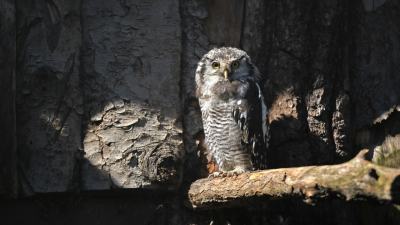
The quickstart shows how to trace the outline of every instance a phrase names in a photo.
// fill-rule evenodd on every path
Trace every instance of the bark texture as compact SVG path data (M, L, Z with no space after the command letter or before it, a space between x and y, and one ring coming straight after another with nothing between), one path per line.
M227 207L241 206L249 204L254 204L269 200L273 200L299 197L308 202L319 199L326 198L342 198L347 201L364 200L373 200L383 203L400 203L400 170L376 165L365 159L369 150L364 150L359 153L357 157L350 161L342 164L329 166L315 166L281 169L275 169L241 174L240 176L209 179L202 179L193 183L189 192L189 199L194 209L206 210Z
M25 195L29 195L34 193L65 192L78 188L79 181L78 177L79 169L77 159L81 146L81 119L83 112L83 98L81 86L82 82L80 75L81 42L80 1L32 1L16 0L17 36L17 81L16 105L19 171L20 184Z
M180 203L186 198L191 183L218 169L203 142L204 136L199 106L194 94L195 87L194 76L198 60L211 48L223 46L239 47L247 52L262 74L261 86L270 112L271 138L268 169L342 163L353 158L359 150L367 148L371 158L379 155L385 143L398 142L400 135L399 117L400 93L399 85L400 26L399 3L395 0L237 0L190 0L144 0L87 0L71 1L49 0L3 0L0 4L0 52L0 99L2 103L0 129L0 194L12 195L16 193L16 175L18 175L19 196L41 193L62 193L82 190L139 189L176 190L159 210L171 220L171 224L208 224L212 221L246 224L253 218L240 208L202 214L183 209ZM310 206L297 199L268 202L267 223L317 224L321 221L333 224L360 224L352 204L336 200L319 202L319 207Z
M182 178L182 158L184 154L182 140L181 111L179 95L181 40L179 5L177 1L108 1L101 4L97 1L83 0L82 7L83 42L84 110L85 115L83 123L83 159L81 185L82 190L94 190L116 188L163 188L176 189Z
M279 158L279 160L272 160L272 168L324 164L344 161L354 154L351 141L351 125L350 108L345 105L350 103L340 100L347 95L344 84L346 55L345 48L346 38L347 6L345 1L267 1L267 32L269 57L267 67L267 78L264 84L266 98L270 106L271 133L272 137L270 158ZM339 127L338 119L349 127ZM340 102L341 108L336 107L336 101ZM339 144L344 141L347 145ZM342 139L334 139L335 136Z
M355 104L354 108L356 117L354 123L357 129L384 121L390 114L400 103L400 89L397 87L400 82L400 64L394 63L400 55L400 18L399 5L398 1L380 1L364 0L361 2L354 2L355 8L360 9L355 11L351 26L353 30L351 38L352 41L350 63L350 71L352 74L350 81L352 99Z
M182 139L181 111L179 94L181 39L179 7L178 1L130 1L126 2L112 1L99 3L91 0L68 2L47 0L41 1L16 0L16 11L17 25L10 24L13 29L17 28L17 100L13 100L12 96L1 95L17 104L17 137L21 140L18 145L20 187L23 195L32 195L36 193L62 192L84 190L101 190L115 188L133 188L176 189L179 185L182 178L182 159L184 155ZM13 150L7 150L7 154L12 154ZM11 104L7 109L13 109ZM14 120L8 119L9 124Z
M17 162L17 154L16 149L17 145L16 140L15 99L15 82L16 50L15 9L15 5L14 1L0 1L0 84L0 100L1 104L0 109L0 189L0 195L10 195L16 197L18 193Z

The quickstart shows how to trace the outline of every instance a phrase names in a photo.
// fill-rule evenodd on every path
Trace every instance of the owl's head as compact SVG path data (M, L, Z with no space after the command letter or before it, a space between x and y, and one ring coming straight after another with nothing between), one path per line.
M243 51L239 49L230 47L224 47L222 48L217 48L210 51L202 57L198 65L196 72L196 82L198 87L209 80L227 80L231 81L243 79L252 77L257 83L259 79L259 72L257 68L251 61L249 56Z

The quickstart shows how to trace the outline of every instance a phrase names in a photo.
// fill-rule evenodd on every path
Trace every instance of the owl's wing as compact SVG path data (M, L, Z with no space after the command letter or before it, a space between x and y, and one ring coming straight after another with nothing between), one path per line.
M253 169L267 169L267 151L269 139L269 127L268 112L259 85L253 81L249 80L248 83L250 87L243 99L237 101L236 105L232 112L235 120L238 124L241 130L242 135L242 144L246 145L247 150L251 153L251 158Z

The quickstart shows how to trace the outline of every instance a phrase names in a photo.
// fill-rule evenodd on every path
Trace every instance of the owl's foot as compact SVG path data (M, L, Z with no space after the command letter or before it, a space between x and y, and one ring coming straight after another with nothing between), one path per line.
M239 167L231 171L225 171L219 172L215 172L209 175L208 178L225 177L230 177L237 176L242 173L246 172L247 171L243 168Z
M225 175L227 177L231 177L236 176L240 174L238 171L234 170L230 171L225 172L224 176Z
M235 174L238 175L233 171L224 171L222 172L215 172L209 175L208 178L226 177L231 177Z
M240 166L239 166L234 169L234 170L226 172L226 176L229 177L237 176L247 171L244 167Z
M223 172L214 172L212 173L207 177L210 178L222 177Z

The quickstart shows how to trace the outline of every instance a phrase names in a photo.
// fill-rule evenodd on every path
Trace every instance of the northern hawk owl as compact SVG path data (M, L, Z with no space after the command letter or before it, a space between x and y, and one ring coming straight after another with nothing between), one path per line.
M256 66L252 63L249 56L243 51L236 48L226 47L214 49L205 54L200 61L196 70L196 97L198 98L201 109L205 138L205 142L209 150L215 159L220 169L220 175L228 175L239 174L248 171L258 169L265 169L267 166L267 159L266 155L269 139L269 126L268 113L261 90L258 84L260 77L259 71Z

